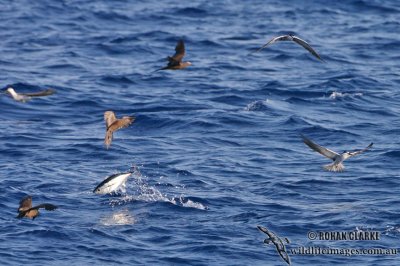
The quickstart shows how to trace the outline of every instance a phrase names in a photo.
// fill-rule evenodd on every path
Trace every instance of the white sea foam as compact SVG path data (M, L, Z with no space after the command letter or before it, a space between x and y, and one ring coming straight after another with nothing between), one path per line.
M393 234L397 234L400 233L400 226L387 226L384 232L385 232L385 235L391 234L395 233Z
M119 211L118 211L102 218L101 217L100 223L103 225L107 226L126 225L134 224L136 221L136 219L130 214L128 210L121 210Z
M203 204L196 202L193 201L189 199L186 201L183 200L185 199L181 197L180 200L180 205L184 207L193 208L203 210L207 210L208 208L208 207L203 205Z
M177 197L171 197L161 192L155 187L150 185L146 182L144 177L137 170L133 175L133 179L135 180L136 192L135 194L127 194L120 198L114 198L110 200L110 205L113 206L125 204L129 202L135 201L154 202L168 202L178 206L190 208L194 208L202 210L208 209L208 207L200 203L193 201L189 199L186 200L183 196Z
M334 92L331 93L329 97L331 99L345 98L350 97L360 97L364 95L361 93L343 93L334 91Z
M246 106L244 110L247 111L260 111L268 109L267 102L268 104L268 99L266 100L258 100L251 103Z

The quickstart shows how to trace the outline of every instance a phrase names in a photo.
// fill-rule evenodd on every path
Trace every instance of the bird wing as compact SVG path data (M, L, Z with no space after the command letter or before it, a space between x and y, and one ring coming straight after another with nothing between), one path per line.
M274 234L266 228L261 226L257 226L258 229L269 236L271 239L275 237L275 234Z
M31 207L26 209L22 209L20 210L18 215L17 218L21 218L23 217L32 210L38 210L39 208L43 208L51 211L57 209L58 207L52 204L50 204L44 203L46 204L41 204L34 207ZM34 216L33 219L35 218Z
M134 117L125 116L120 119L118 119L111 124L108 128L108 130L114 131L118 130L122 128L126 128L127 127L134 122L135 118L136 117Z
M274 43L278 41L286 41L291 40L291 37L288 35L283 35L281 36L275 37L273 38L265 44L260 48L253 53L255 53L260 51L269 45Z
M293 36L293 41L300 45L307 50L318 59L322 61L324 61L319 55L307 42L296 36Z
M175 48L175 53L172 57L168 57L169 62L175 64L181 62L183 58L185 55L185 46L183 40L179 40Z
M32 209L37 209L44 208L45 210L49 210L51 211L57 209L57 206L56 206L52 204L44 203L45 204L41 204L31 208Z
M282 259L290 265L290 259L287 253L285 246L283 244L283 249L278 248L278 245L276 245L276 248L278 253Z
M29 194L28 196L26 196L22 199L20 201L19 205L18 212L26 210L31 208L32 206L32 198Z
M114 112L112 111L106 111L104 114L104 119L106 123L106 128L108 129L110 126L112 124L117 120Z
M308 146L315 151L319 152L319 153L328 158L334 160L336 156L339 156L339 154L331 150L321 146L313 142L309 139L302 135L301 134L304 143Z
M55 93L55 90L51 89L46 89L48 90L45 90L33 93L20 93L18 94L30 97L35 97L46 96L51 95Z
M354 156L362 153L366 151L372 147L373 145L373 143L370 143L367 147L361 150L353 151L354 152L349 152L351 156Z
M287 253L286 248L283 242L280 238L276 236L276 240L273 242L275 245L277 251L281 258L290 265L290 259Z
M111 125L107 127L106 135L105 138L104 142L107 148L108 149L111 144L113 136L113 132L122 128L126 128L127 127L134 122L135 118L136 117L134 117L125 116L120 119L115 120Z

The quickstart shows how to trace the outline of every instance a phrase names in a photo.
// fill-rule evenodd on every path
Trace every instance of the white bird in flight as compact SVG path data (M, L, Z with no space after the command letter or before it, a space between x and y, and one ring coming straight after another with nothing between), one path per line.
M361 150L351 151L344 151L344 152L340 154L319 145L313 142L309 139L302 135L301 135L304 143L308 146L313 150L334 161L332 163L324 166L324 169L329 171L338 172L342 172L344 169L343 161L349 158L362 153L364 152L373 146L373 143L371 143L365 148Z
M254 52L251 53L255 53L260 51L269 45L279 41L292 41L300 45L307 50L314 56L321 61L324 61L320 56L307 42L296 36L290 34L288 35L284 35L272 38L272 39L260 48Z

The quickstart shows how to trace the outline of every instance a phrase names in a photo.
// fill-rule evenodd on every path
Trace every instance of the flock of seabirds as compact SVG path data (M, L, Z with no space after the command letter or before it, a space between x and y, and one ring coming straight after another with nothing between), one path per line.
M303 135L301 135L303 142L313 150L333 161L332 163L324 166L326 171L340 172L344 170L343 162L349 158L362 153L366 151L372 147L373 143L371 143L364 149L352 151L345 151L342 153L338 153L322 146L314 142ZM128 127L135 121L135 117L131 116L124 116L118 119L113 111L106 111L104 114L104 119L106 126L106 131L104 143L107 150L110 146L113 139L113 133L120 129ZM125 191L126 183L129 176L134 172L135 168L127 172L114 174L108 177L99 184L93 191L95 194L108 194L120 190ZM32 206L32 198L29 194L21 200L19 205L17 218L21 218L26 217L34 219L39 215L39 209L54 210L58 207L47 203ZM167 57L168 62L167 66L161 68L154 71L167 70L181 70L191 65L191 62L183 61L185 54L185 46L183 40L179 40L175 48L175 55ZM296 36L290 34L280 36L273 38L260 48L250 53L251 54L258 52L270 45L277 42L284 41L291 41L297 43L309 52L320 61L325 62L320 56L307 42ZM54 94L56 90L48 89L42 91L29 93L17 93L13 88L9 87L6 91L14 100L21 102L26 102L35 97L40 97ZM268 243L274 243L279 254L289 265L290 263L289 257L287 256L285 247L281 239L264 227L259 226L257 227L269 237L263 242Z

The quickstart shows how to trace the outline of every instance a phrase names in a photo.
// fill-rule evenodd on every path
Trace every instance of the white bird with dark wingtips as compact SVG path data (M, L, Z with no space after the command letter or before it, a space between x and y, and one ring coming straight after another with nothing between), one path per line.
M24 103L28 101L33 97L39 97L51 95L55 93L56 92L52 89L49 89L42 91L31 93L17 93L13 88L9 87L7 90L7 91L12 97L15 101L23 102Z
M300 45L307 50L314 56L321 61L325 62L324 61L320 56L307 42L296 36L290 34L288 35L284 35L276 37L272 39L260 48L254 52L251 53L255 53L260 51L269 45L279 41L292 41Z
M303 142L313 150L334 161L332 163L324 166L324 169L330 171L336 172L340 172L344 171L345 168L343 164L343 161L349 158L362 153L366 151L373 146L373 143L371 143L365 148L361 150L351 151L345 151L341 154L335 152L331 150L321 146L313 142L309 139L307 138L303 135L301 135Z

